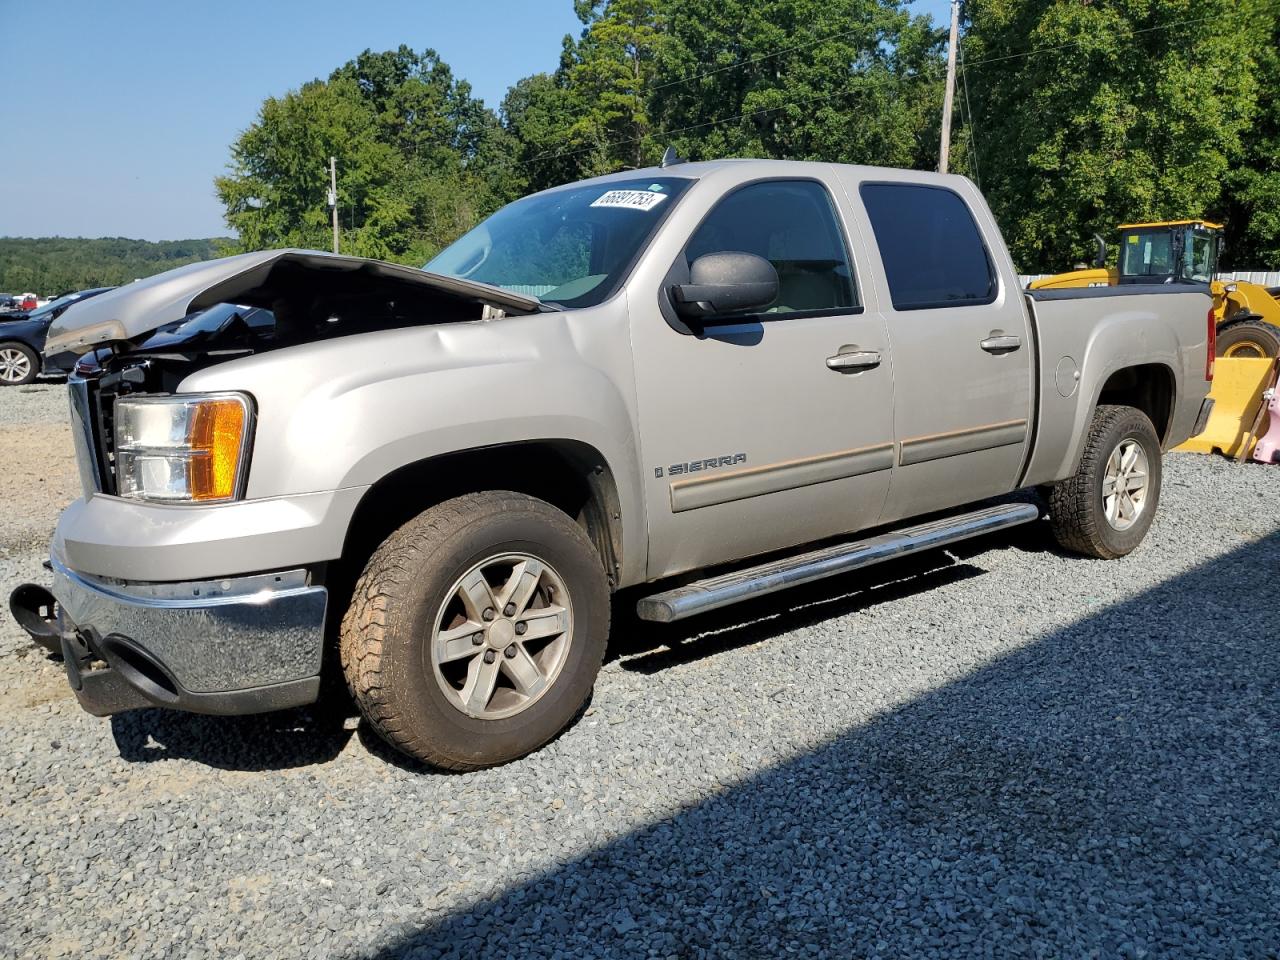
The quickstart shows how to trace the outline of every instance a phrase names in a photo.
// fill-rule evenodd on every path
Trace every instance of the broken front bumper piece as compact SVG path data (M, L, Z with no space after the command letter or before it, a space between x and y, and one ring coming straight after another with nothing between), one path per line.
M71 570L56 556L51 560L57 609L56 622L50 624L39 588L19 587L12 598L15 614L39 644L56 632L70 683L84 709L100 717L140 707L156 706L207 714L244 714L270 711L314 702L318 697L327 589L309 584L307 570L296 570L198 582L134 583L108 580Z

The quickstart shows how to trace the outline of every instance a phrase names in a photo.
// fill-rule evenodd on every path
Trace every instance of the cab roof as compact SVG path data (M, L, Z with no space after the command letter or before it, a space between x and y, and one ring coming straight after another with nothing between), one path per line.
M1223 229L1223 224L1200 219L1185 219L1180 220L1161 221L1123 224L1119 225L1118 230L1195 225L1203 226L1209 229Z

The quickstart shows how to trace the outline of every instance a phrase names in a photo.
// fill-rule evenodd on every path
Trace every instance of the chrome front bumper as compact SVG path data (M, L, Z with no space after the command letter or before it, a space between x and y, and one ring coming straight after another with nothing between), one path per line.
M263 712L313 702L318 695L327 595L326 588L309 584L305 569L215 580L168 583L139 583L108 580L74 571L56 554L51 560L57 606L57 628L71 684L86 711L102 716L141 706L159 706L215 715Z

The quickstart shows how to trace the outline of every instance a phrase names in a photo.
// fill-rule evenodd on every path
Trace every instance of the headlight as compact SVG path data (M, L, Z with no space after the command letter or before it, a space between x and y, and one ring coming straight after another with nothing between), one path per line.
M115 403L115 444L117 491L121 496L147 500L208 502L234 499L241 494L251 428L251 401L246 395L230 393L178 395L163 397L120 397Z

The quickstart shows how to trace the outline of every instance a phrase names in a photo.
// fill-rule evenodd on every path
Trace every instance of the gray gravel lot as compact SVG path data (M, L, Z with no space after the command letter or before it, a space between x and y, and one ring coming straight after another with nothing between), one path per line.
M455 776L425 771L393 757L355 724L303 711L234 721L146 711L100 721L79 711L56 664L28 647L6 614L0 624L0 656L8 674L0 698L0 956L347 957L437 956L1276 957L1280 936L1280 670L1275 589L1280 568L1280 469L1181 454L1167 459L1164 498L1153 534L1133 557L1110 563L1063 556L1038 526L666 628L638 624L619 602L614 644L591 708L576 726L540 753L500 769ZM0 591L35 575L57 510L76 490L60 387L0 392L0 455L4 464Z

